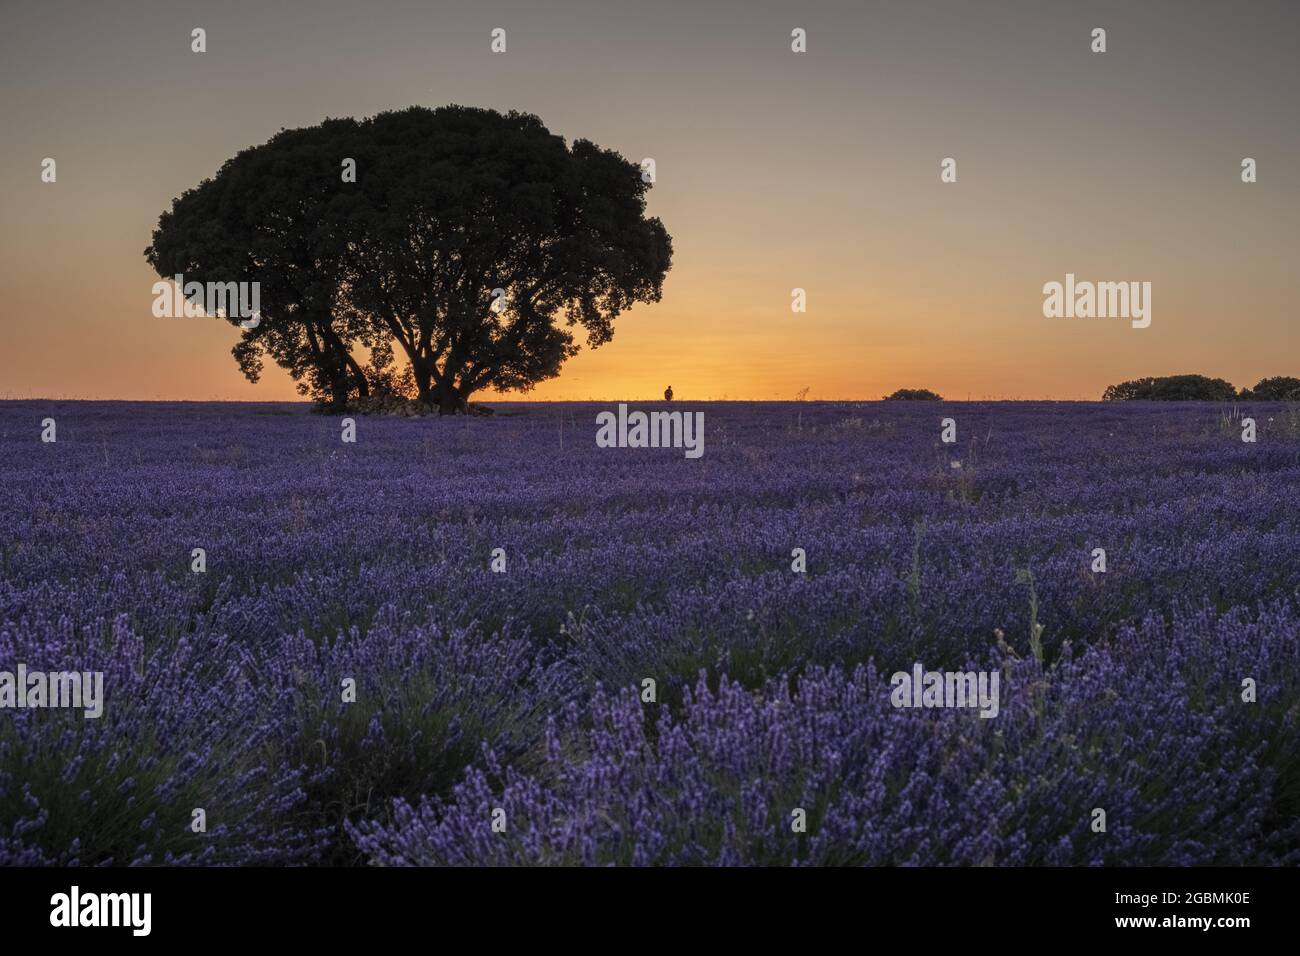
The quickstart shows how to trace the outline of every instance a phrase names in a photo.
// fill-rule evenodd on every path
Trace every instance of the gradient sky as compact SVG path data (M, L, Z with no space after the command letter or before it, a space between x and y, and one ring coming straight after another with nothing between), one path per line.
M899 386L932 387L950 398L1097 398L1108 383L1144 375L1202 372L1248 386L1266 375L1300 374L1300 264L1300 3L828 2L577 0L103 2L6 4L0 16L0 397L277 400L297 398L289 376L271 364L257 386L245 382L229 352L239 333L222 320L153 318L152 272L141 256L161 212L240 149L264 142L279 129L418 105L460 104L535 112L554 132L657 161L658 180L648 204L674 237L675 257L662 300L620 316L612 343L580 355L528 399L651 398L672 383L678 398L788 399L806 385L812 398L877 398ZM1138 331L1122 320L1043 318L1041 286L1070 272L1085 280L1152 282L1152 327ZM507 29L508 53L489 53L489 32ZM1108 53L1090 53L1090 31L1108 29ZM789 52L792 28L808 30L808 53ZM190 52L190 29L207 29L208 53ZM957 159L958 183L940 183L939 162ZM58 183L40 182L44 156L58 160ZM1258 160L1259 182L1241 183L1240 161ZM790 290L807 289L808 312L791 313Z

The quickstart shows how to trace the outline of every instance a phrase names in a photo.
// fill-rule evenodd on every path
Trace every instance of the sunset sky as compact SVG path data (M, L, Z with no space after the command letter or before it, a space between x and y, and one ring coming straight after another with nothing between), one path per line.
M558 377L522 397L540 399L644 399L672 385L679 399L789 399L806 386L812 399L876 398L900 386L931 387L947 397L1097 399L1107 384L1134 377L1199 371L1246 386L1267 375L1300 375L1300 66L1295 57L1300 3L826 2L574 0L105 2L8 4L0 16L0 397L277 400L298 398L288 375L271 365L258 386L245 382L229 352L239 331L219 319L157 319L151 314L153 274L142 255L161 211L241 149L264 142L279 129L393 109L454 103L536 113L553 132L656 161L658 180L648 204L672 234L676 253L661 303L637 306L617 320L613 342L570 361ZM1134 330L1127 320L1044 318L1042 285L1071 273L1091 281L1150 281L1152 327ZM958 182L940 183L940 160L956 158ZM1242 158L1258 160L1258 183L1241 183ZM508 52L489 52L492 28L507 30ZM807 313L791 313L791 288L807 289ZM808 53L790 52L793 28L807 29ZM1092 28L1107 29L1107 53L1090 52ZM192 28L206 29L208 53L190 52ZM42 158L57 160L57 183L40 181Z

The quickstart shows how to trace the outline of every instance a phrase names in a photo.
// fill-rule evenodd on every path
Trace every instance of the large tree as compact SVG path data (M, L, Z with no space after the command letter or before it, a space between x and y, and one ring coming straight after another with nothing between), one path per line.
M360 197L345 227L354 266L347 305L390 334L409 362L419 398L446 411L462 408L471 393L486 387L523 390L558 373L563 361L578 350L569 328L582 325L593 348L610 340L613 318L637 301L658 301L671 258L671 240L659 219L644 217L647 184L639 166L581 139L569 147L534 116L452 106L437 110L415 109L381 114L361 124L358 151Z
M181 195L161 217L145 256L163 278L181 274L187 282L259 282L261 307L258 325L245 329L233 352L245 376L256 383L267 355L290 372L302 391L337 406L369 390L368 378L352 351L356 344L372 344L377 339L372 328L339 307L339 293L347 274L342 264L345 251L336 224L348 215L346 207L356 201L341 180L339 154L356 134L353 120L328 120L312 129L282 131L263 146L246 150L225 163L217 175ZM227 320L238 325L241 317L228 314Z
M581 325L592 348L610 340L613 320L635 302L658 301L671 259L671 240L659 219L645 217L646 182L638 165L582 139L569 146L532 115L453 106L383 113L365 121L333 120L311 129L288 131L228 162L216 176L183 195L163 217L146 256L162 276L180 272L199 281L261 280L264 323L246 332L234 351L246 375L255 380L265 353L338 405L372 386L393 351L405 356L419 400L444 412L460 410L479 389L524 390L557 374L564 360L579 350L570 329ZM356 182L345 182L340 173L344 159L355 160ZM361 346L375 357L367 371L355 355Z

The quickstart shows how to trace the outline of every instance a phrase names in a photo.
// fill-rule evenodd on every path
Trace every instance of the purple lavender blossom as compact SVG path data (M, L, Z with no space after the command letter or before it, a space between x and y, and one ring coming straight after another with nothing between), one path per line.
M707 404L708 452L694 461L671 449L598 449L594 406L503 406L520 414L458 419L361 418L356 445L340 444L336 421L293 406L4 402L0 417L0 667L103 672L104 716L57 709L0 709L0 864L1165 865L1300 863L1300 440L1287 409L1259 406L1260 441L1244 445L1209 406L946 403L960 424L958 445L941 445L934 407L897 403ZM998 716L893 707L888 679L920 662L928 668L998 671L1003 692ZM39 442L39 421L58 419L58 443ZM807 572L792 571L792 548L805 550ZM205 549L206 570L191 571L191 549ZM1106 550L1106 572L1090 568L1094 548ZM1094 809L1106 810L1106 832L1091 828Z

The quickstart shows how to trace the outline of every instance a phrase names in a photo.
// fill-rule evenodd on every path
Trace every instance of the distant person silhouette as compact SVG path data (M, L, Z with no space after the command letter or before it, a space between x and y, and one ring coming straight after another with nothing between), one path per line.
M664 391L664 397L666 401L671 402L673 398L673 391L671 385Z

